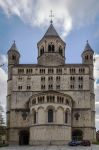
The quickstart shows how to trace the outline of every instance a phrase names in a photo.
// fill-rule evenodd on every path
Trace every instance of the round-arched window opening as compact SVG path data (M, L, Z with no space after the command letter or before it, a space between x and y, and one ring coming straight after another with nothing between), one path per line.
M36 112L35 110L33 116L34 120L34 124L36 124Z
M60 55L63 55L63 50L61 46L60 45L59 50Z
M48 45L48 52L54 53L53 52L55 51L55 47L53 43L52 43Z
M14 55L12 55L12 60L15 60L16 58L16 56Z
M42 46L40 50L40 54L41 56L44 52L44 47Z
M53 111L54 110L50 109L48 111L48 123L52 123L53 121Z

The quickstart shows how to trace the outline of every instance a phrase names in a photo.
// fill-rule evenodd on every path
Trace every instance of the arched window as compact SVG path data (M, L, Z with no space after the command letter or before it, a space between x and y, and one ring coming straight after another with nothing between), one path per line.
M40 50L40 54L41 56L44 52L44 47L42 46Z
M48 111L48 123L54 122L53 121L53 111L54 110L50 109Z
M34 116L34 124L36 124L36 112L35 110L33 116L34 114L33 118Z
M51 45L48 45L48 52L51 52Z
M12 55L12 60L15 60L16 58L16 56Z
M85 59L88 60L88 55L87 56L86 54Z
M52 53L55 51L55 47L53 43L52 43L48 45L48 52L52 52Z
M65 123L68 123L68 112L66 110L65 115Z
M70 123L70 116L71 118L70 114L70 110L68 108L65 113L65 123L68 123L66 124Z
M54 52L54 45L52 45L52 52Z
M61 45L59 48L59 52L62 56L63 55L63 51Z

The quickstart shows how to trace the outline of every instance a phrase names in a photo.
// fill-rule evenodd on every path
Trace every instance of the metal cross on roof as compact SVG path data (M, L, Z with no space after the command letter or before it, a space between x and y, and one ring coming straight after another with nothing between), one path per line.
M52 18L54 17L53 12L51 9L50 13L52 14L48 17L51 17L51 19L50 23L52 24L53 22Z

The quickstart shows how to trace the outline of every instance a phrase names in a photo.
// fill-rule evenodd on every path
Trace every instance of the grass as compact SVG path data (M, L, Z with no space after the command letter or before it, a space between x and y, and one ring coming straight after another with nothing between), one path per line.
M0 147L4 147L8 146L8 144L0 144Z
M92 142L92 144L94 144L99 145L99 141L95 141L97 142Z

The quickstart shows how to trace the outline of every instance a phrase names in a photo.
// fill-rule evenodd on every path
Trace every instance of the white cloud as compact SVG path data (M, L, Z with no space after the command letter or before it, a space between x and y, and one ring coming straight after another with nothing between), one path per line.
M96 126L99 131L99 54L95 54L94 58L95 56L94 70L95 86L95 99L96 103L95 101L96 113ZM97 83L97 81L98 81L98 82Z
M95 54L94 58L95 58L94 68L94 72L95 84L95 89L96 91L99 86L99 83L96 82L99 80L99 54Z
M54 21L57 27L59 27L60 30L61 28L62 35L65 36L74 28L77 28L87 24L94 23L94 22L96 18L99 14L99 1L95 0L73 0L53 0L55 1L49 0L9 0L0 0L0 6L4 11L7 15L9 17L13 15L15 15L25 22L33 26L39 26L39 27L48 25L49 23L49 11L52 9L54 13L55 17L54 16Z
M7 74L5 70L4 71L3 66L1 67L2 64L7 64L7 57L4 55L0 55L0 104L3 108L4 112L4 116L5 116L6 110L6 102L7 88Z
M0 54L0 65L7 64L7 56L2 54L1 56Z

